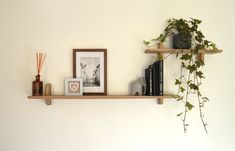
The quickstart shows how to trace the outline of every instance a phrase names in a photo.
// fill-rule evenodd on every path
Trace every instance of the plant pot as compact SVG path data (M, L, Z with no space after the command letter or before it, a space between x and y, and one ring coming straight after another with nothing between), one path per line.
M191 47L191 37L190 35L186 35L176 34L178 35L174 35L173 38L173 48L176 49L190 49Z

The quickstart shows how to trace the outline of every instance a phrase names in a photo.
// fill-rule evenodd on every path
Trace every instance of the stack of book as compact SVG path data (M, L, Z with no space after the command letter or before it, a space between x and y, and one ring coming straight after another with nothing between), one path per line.
M154 64L149 65L149 67L145 69L146 88L146 95L153 96L159 96L163 95L163 60L158 60L153 63Z

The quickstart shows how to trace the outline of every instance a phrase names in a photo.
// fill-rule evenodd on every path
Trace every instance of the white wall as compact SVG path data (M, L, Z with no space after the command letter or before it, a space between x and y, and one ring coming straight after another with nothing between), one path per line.
M234 97L233 92L235 83L234 60L235 20L234 0L180 0L176 1L172 0L81 0L0 0L0 91L0 151L7 151L121 151L192 150L219 151L224 150L228 151L235 150L235 122ZM46 63L42 71L44 83L48 82L52 83L54 94L63 94L64 77L72 77L72 48L108 48L108 94L128 94L128 86L129 82L143 75L144 68L152 61L152 57L144 52L144 47L142 40L149 39L163 31L166 19L174 17L178 18L187 18L191 17L198 18L203 20L201 28L207 38L217 43L218 47L224 49L223 53L206 57L205 73L207 78L204 82L203 91L211 100L206 107L206 118L209 125L209 135L205 134L201 125L197 111L192 111L189 116L190 125L187 135L183 133L182 123L176 116L182 109L181 104L173 100L168 100L162 105L157 105L155 100L55 100L52 106L46 106L42 100L34 101L28 100L27 96L31 94L31 84L36 73L35 52L42 50L47 54ZM165 64L165 73L166 91L174 93L176 89L173 83L176 73L174 57L170 57Z

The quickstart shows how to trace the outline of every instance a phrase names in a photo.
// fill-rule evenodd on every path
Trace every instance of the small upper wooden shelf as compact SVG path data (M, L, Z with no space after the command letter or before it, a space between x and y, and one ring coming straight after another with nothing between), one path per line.
M71 96L57 95L53 95L51 96L28 96L28 99L45 99L47 105L51 105L52 98L53 99L158 99L158 103L161 104L163 103L163 99L168 98L174 98L174 95L155 96L138 96L122 95L98 95L82 96Z
M191 53L192 49L181 49L165 48L147 48L149 49L145 50L145 53L175 53L173 54L179 53L183 54L187 53ZM220 49L208 49L204 50L199 50L199 53L206 54L213 54L220 53L223 51Z

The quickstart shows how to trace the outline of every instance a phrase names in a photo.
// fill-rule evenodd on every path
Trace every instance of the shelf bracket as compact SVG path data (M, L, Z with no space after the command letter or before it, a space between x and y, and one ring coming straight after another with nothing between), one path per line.
M45 95L47 96L51 96L51 84L49 83L48 82L45 86ZM45 99L46 106L47 105L51 105L52 103L51 99Z
M158 57L158 59L163 60L163 53L157 53Z
M158 101L159 106L161 104L163 104L163 98L159 98Z
M50 99L45 99L46 106L47 105L52 105L52 100Z
M203 63L205 58L204 57L204 53L199 53L197 56L198 60L202 61Z
M157 55L158 59L162 59L163 61L163 53L157 53ZM163 49L163 43L158 43L158 49Z

